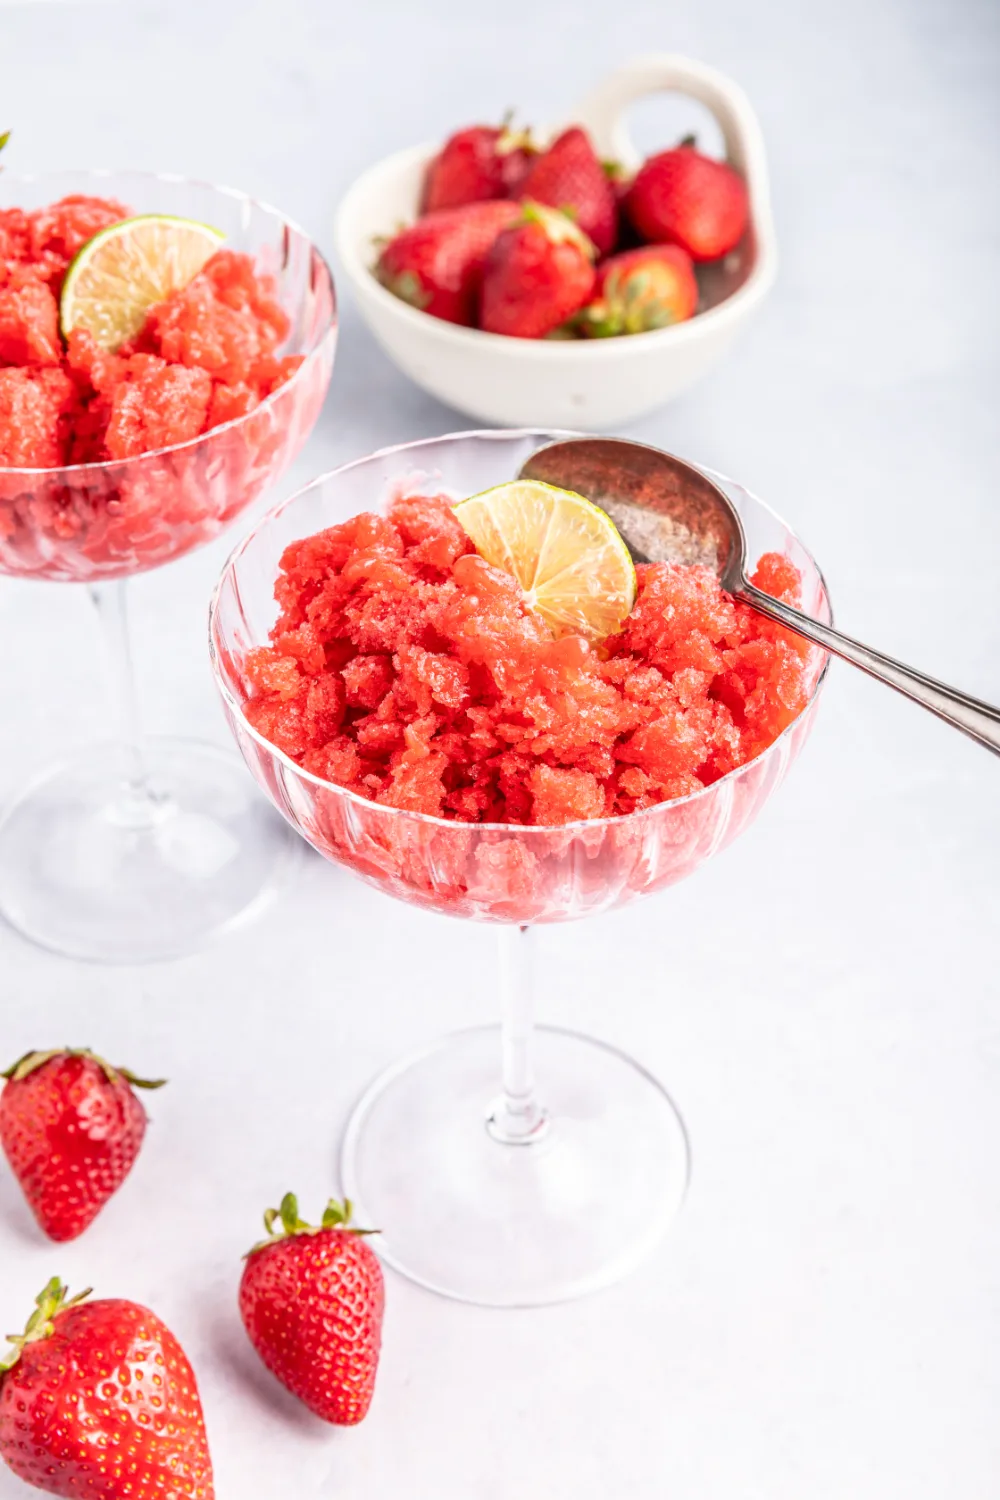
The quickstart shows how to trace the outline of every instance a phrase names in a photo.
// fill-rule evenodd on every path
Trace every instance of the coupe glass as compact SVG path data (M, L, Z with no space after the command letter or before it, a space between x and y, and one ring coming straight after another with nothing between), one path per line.
M398 1062L368 1088L348 1123L341 1159L344 1192L358 1205L359 1222L380 1227L379 1248L387 1262L424 1286L456 1298L489 1305L533 1305L580 1295L619 1278L651 1247L682 1203L689 1163L684 1127L666 1091L637 1063L605 1043L571 1031L533 1026L531 951L534 925L583 918L661 889L686 876L748 826L784 775L810 730L826 662L820 652L811 660L809 705L764 754L700 792L632 815L549 827L466 824L380 806L306 772L255 731L243 714L246 652L265 641L275 619L274 584L284 547L403 491L467 496L509 479L548 434L533 431L464 433L388 449L339 469L313 483L266 516L230 558L216 591L210 613L210 653L228 719L246 762L274 804L313 847L391 896L449 915L498 924L501 1024L463 1031ZM805 610L828 620L829 608L821 572L801 544L770 510L737 485L722 481L740 509L752 558L769 549L786 553L802 572Z
M0 467L0 571L15 577L86 583L98 608L115 688L114 743L98 746L40 777L7 812L0 827L0 910L12 925L46 947L72 956L107 961L140 961L183 953L246 915L275 883L295 846L283 824L259 801L235 758L206 744L143 738L139 725L127 627L126 579L163 564L210 540L257 498L297 455L316 420L330 379L336 339L336 306L331 271L306 235L277 211L237 192L171 176L93 171L23 177L0 173L0 207L38 208L72 193L112 197L137 212L163 212L212 224L225 234L227 247L247 253L274 279L292 328L281 352L305 357L292 378L249 413L193 440L117 462L79 464L56 470Z

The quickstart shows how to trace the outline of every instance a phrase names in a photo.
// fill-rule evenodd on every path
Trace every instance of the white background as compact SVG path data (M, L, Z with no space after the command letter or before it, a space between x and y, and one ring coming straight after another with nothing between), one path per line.
M530 1313L483 1312L438 1300L392 1277L379 1391L365 1427L334 1433L296 1407L254 1361L234 1310L241 1254L256 1237L259 1212L291 1185L316 1209L331 1189L338 1129L369 1075L415 1043L494 1014L491 933L405 909L310 856L281 900L247 932L177 964L113 972L57 960L0 931L0 1052L81 1043L173 1082L149 1102L154 1124L132 1181L83 1240L59 1251L40 1240L8 1174L0 1173L0 1322L14 1328L50 1274L152 1304L180 1335L200 1374L222 1500L606 1500L993 1500L1000 1491L1000 1010L997 939L1000 766L987 753L845 667L835 668L806 754L755 829L685 886L581 928L541 932L543 1013L628 1047L664 1078L682 1107L695 1145L692 1195L670 1241L630 1282L588 1302ZM609 65L646 49L686 51L736 75L759 108L770 149L783 265L776 294L725 368L633 433L734 474L793 521L825 567L842 625L983 696L1000 699L997 191L1000 12L991 1L841 0L835 6L734 0L453 3L166 3L12 7L0 17L0 126L12 128L11 169L124 164L228 181L284 206L329 248L334 205L354 175L385 152L517 104L528 119L557 120ZM96 635L85 593L69 586L0 582L0 794L105 728ZM205 602L231 537L133 587L144 710L151 728L226 739L204 656ZM377 445L468 425L396 374L347 306L330 403L291 484ZM658 145L668 120L650 108L638 120L644 142ZM0 1476L1 1500L23 1491Z

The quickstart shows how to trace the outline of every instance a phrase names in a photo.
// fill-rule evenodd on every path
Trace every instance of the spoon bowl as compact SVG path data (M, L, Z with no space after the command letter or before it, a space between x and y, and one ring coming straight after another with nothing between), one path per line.
M541 448L521 467L520 476L576 492L599 506L611 517L636 563L668 562L711 567L727 590L734 593L744 581L747 542L739 514L723 491L697 467L654 447L623 440L597 437L561 440Z
M737 599L803 637L846 660L916 702L995 753L1000 754L1000 708L977 700L845 635L758 589L747 577L747 542L738 511L724 491L696 466L656 448L624 439L579 437L556 441L535 451L521 467L519 476L577 492L606 511L614 522L636 563L664 562L705 565L715 572L724 588Z

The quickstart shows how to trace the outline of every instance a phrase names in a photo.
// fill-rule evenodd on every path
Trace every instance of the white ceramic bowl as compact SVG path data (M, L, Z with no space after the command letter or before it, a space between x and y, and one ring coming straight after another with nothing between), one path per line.
M673 54L641 56L615 71L570 114L572 122L586 125L601 156L616 158L632 171L642 160L626 130L624 114L642 96L669 91L685 94L708 106L720 125L729 159L743 172L749 187L751 222L745 241L724 261L706 270L703 282L703 311L685 323L638 335L591 341L535 341L495 335L445 322L411 307L383 288L371 272L375 238L416 217L424 170L439 146L423 145L393 154L363 174L347 193L337 216L336 237L340 260L368 325L393 361L424 389L461 411L500 425L569 427L587 430L610 429L660 406L690 386L718 360L774 282L776 253L764 147L757 119L743 92L727 77L704 65Z

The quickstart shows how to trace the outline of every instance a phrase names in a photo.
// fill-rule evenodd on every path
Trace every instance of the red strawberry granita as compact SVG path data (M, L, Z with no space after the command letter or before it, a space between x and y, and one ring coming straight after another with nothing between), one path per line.
M810 687L808 645L732 599L706 568L668 564L639 566L637 601L622 630L595 650L579 635L556 638L528 608L516 580L479 558L445 498L410 496L393 501L386 517L367 512L286 548L275 590L280 612L268 646L250 650L245 664L247 721L306 771L384 806L469 823L553 825L636 812L699 791L762 753L805 707ZM774 596L796 603L801 580L796 568L779 553L761 557L753 582Z
M150 312L138 337L112 355L100 351L86 332L60 333L58 297L69 264L84 244L102 229L129 216L129 209L111 200L74 195L40 211L0 210L0 467L51 467L122 459L189 440L214 427L249 412L293 374L302 358L277 356L290 327L269 279L256 271L250 257L222 248L193 281Z
M138 334L112 354L101 349L80 329L63 338L58 301L72 259L94 235L130 214L122 202L77 194L40 210L0 209L0 573L70 581L121 578L161 565L214 538L296 455L316 420L330 378L336 327L333 286L322 260L300 233L273 212L246 201L248 224L234 231L238 244L254 247L254 257L224 246L189 283L150 309ZM225 223L232 219L231 194L220 205ZM185 188L180 184L178 207L187 208ZM273 278L262 265L281 267Z

